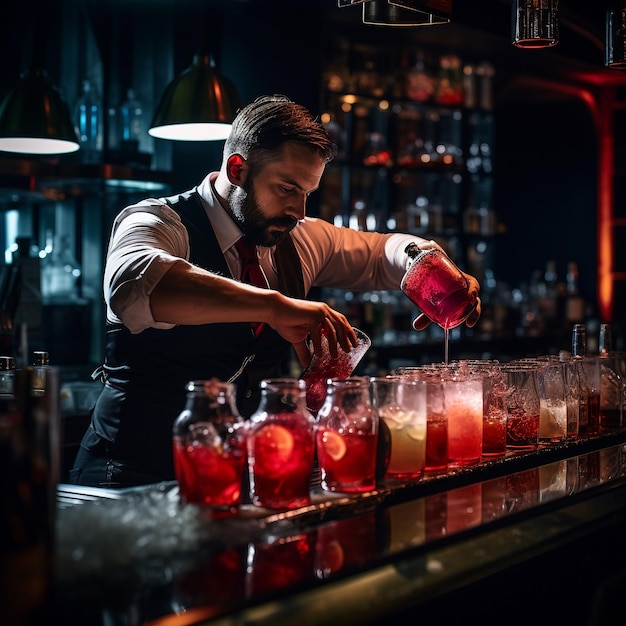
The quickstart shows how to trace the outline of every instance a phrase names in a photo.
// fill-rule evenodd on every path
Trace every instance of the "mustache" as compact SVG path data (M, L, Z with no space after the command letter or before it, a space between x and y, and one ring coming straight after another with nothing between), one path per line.
M296 218L288 216L280 218L277 218L270 220L266 223L266 228L273 226L279 226L291 229L297 225L298 221Z

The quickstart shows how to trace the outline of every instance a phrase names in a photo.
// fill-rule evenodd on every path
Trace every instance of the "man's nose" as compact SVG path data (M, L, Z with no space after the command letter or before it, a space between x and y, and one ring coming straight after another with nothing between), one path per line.
M307 197L303 195L300 200L290 204L286 211L287 214L294 217L295 219L300 220L304 219L306 212L306 207Z

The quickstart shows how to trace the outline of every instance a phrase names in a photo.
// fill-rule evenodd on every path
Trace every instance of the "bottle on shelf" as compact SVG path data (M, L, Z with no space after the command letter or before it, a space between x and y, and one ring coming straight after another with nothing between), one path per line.
M28 365L29 345L42 342L44 333L43 320L43 306L41 290L41 260L38 246L33 243L31 237L23 236L18 236L13 247L14 252L13 263L19 270L21 277L21 283L18 301L16 305L14 318L17 346L16 352L17 368Z
M14 395L0 395L0 495L3 503L2 522L2 549L0 553L0 612L4 623L19 625L44 624L54 607L55 532L56 493L59 476L60 423L54 402L58 388L51 378L51 393L39 399L31 394L33 370L30 366L16 370ZM28 584L24 584L23 576L27 576Z
M0 397L9 396L14 396L15 380L15 361L13 356L0 356Z
M572 323L579 323L584 319L585 311L585 306L584 301L579 292L579 273L577 263L572 261L568 263L566 277L566 302L565 311L566 321Z
M75 300L78 295L77 281L81 273L81 268L72 253L68 235L61 235L55 244L52 232L48 231L46 239L45 256L41 256L41 291L44 301L57 300Z
M45 392L47 384L47 374L50 366L49 361L49 355L47 351L33 351L32 365L33 371L31 379L31 388L33 396L42 396Z
M416 52L416 58L414 66L410 68L406 75L405 94L408 99L417 102L425 103L432 100L435 90L435 81L432 73L428 71L423 50L418 49Z
M485 111L493 111L493 83L495 72L493 65L488 61L483 61L477 66L476 71L478 78L478 89L479 95L478 100L478 104L481 109Z
M142 135L143 110L141 102L137 98L133 88L128 88L126 99L120 106L120 147L122 151L134 153L138 152Z
M101 102L96 91L95 87L89 79L82 80L82 90L75 107L75 120L76 130L80 141L83 160L86 163L95 163L99 162L103 144L103 130L102 109Z
M436 89L434 96L435 100L438 104L452 106L462 106L464 101L463 88L463 71L461 65L461 60L456 54L443 54L439 60L439 71Z
M463 66L463 84L464 106L467 108L476 108L478 101L477 74L475 65L471 63L465 63Z

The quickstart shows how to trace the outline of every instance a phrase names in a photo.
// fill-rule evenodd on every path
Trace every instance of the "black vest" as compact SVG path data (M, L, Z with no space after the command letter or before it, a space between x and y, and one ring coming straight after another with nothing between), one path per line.
M132 335L125 326L106 324L106 355L103 373L106 384L94 410L92 421L96 433L110 442L113 456L122 459L135 459L167 480L174 478L172 460L172 424L186 402L185 386L188 381L215 378L225 381L234 376L245 360L251 359L237 379L237 405L242 416L248 417L256 410L259 400L259 382L264 378L287 375L291 345L267 325L256 339L248 323L221 323L191 326L177 326L168 330L148 329ZM189 234L191 262L205 269L226 276L231 275L212 228L195 189L166 200L178 212ZM276 261L279 272L279 290L288 295L301 298L305 297L301 264L291 237L286 237L276 248Z

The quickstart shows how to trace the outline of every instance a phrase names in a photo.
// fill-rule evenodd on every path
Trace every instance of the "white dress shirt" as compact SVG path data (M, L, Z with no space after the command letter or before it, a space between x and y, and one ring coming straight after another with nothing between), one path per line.
M189 259L189 241L187 232L178 215L164 200L151 198L125 208L118 214L113 223L105 265L103 287L107 320L113 323L122 323L134 334L149 327L167 329L175 325L155 321L150 308L150 294L163 276L174 263ZM409 262L405 249L409 242L424 243L425 239L405 234L386 234L356 231L346 227L337 227L322 219L306 217L292 230L291 235L301 260L306 294L312 286L338 288L357 291L398 289ZM233 277L240 275L239 257L233 245L243 234L218 201L211 184L218 174L214 172L205 177L197 190ZM258 247L259 260L271 288L276 288L278 284L276 268L272 264L272 248Z

